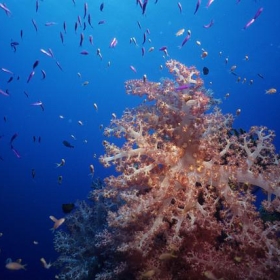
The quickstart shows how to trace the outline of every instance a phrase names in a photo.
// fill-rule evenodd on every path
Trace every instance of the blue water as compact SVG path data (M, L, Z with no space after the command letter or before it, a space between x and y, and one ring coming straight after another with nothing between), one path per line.
M0 8L0 68L6 68L14 73L12 82L6 83L12 75L0 70L0 89L9 92L9 96L0 95L0 231L3 235L0 239L0 280L23 279L51 280L57 273L55 267L47 270L40 266L40 257L52 262L58 257L53 247L53 234L49 229L54 225L48 216L64 217L61 204L87 199L91 184L89 165L94 164L96 177L104 178L114 172L114 168L104 169L97 158L104 153L102 142L104 138L100 125L108 126L113 112L119 117L125 108L135 106L141 102L140 98L126 95L124 89L124 81L139 78L146 74L149 80L159 81L161 77L169 76L167 69L159 67L167 61L159 48L167 46L169 58L176 59L189 66L194 65L201 71L204 66L209 67L209 74L203 77L206 87L212 89L215 97L223 101L220 106L223 112L235 114L237 109L241 109L241 113L236 119L234 126L246 130L253 125L264 125L280 133L279 113L280 93L269 95L264 92L270 88L280 89L280 37L279 0L243 0L237 5L236 0L216 1L207 9L207 1L203 1L198 11L194 16L196 0L181 0L183 9L181 14L176 1L167 0L149 1L145 15L133 0L114 1L105 0L102 13L99 8L102 1L87 1L93 28L83 19L84 1L76 0L76 5L70 0L49 0L39 1L39 10L35 10L36 0L5 0L6 7L11 11L11 15L6 15L4 10ZM26 271L10 271L5 268L6 258L20 259L27 264ZM261 6L265 9L251 26L245 30L243 28ZM74 27L78 15L87 25L85 30L79 26L76 33ZM13 142L14 149L21 155L19 159L10 148L10 139L15 133L19 134ZM187 30L191 30L191 38L182 48L178 48L186 35ZM39 63L32 78L28 84L27 80L36 59ZM53 50L54 58L48 57L39 50ZM109 44L114 37L119 41L115 48L110 48ZM212 18L215 23L210 29L203 28ZM44 109L30 104L38 101L43 101ZM75 148L68 148L61 143L65 140L69 141ZM150 30L146 43L142 45L144 32ZM57 168L55 164L60 162L62 158L66 161L65 166ZM175 33L182 28L186 30L182 36L176 37ZM279 152L280 137L276 137L274 144ZM237 66L235 76L229 71L233 64ZM202 48L208 52L208 57L201 59ZM79 46L81 32L84 36L83 46ZM137 45L129 42L131 37L136 37ZM80 55L81 50L87 50L90 55ZM146 49L145 56L140 55L142 46ZM36 32L31 19L36 21L38 28ZM96 54L98 47L101 51L102 60ZM19 42L15 49L11 47L11 42ZM62 184L58 184L58 175L63 177ZM43 81L41 70L46 71L46 77ZM93 35L93 46L89 41L88 36ZM130 68L131 64L138 70L136 74ZM51 26L45 26L45 22L56 22ZM59 61L63 71L58 68L55 61ZM66 34L63 29L64 21L67 27ZM64 37L64 44L60 38L60 31ZM152 45L156 50L147 52ZM93 107L94 102L98 105L98 111ZM105 20L104 24L97 25L100 20ZM32 179L32 168L36 174ZM196 44L197 40L201 42L201 47ZM82 86L86 80L90 84ZM137 25L138 20L143 28ZM237 82L238 75L242 80ZM226 93L231 94L225 99ZM252 78L253 84L248 84Z

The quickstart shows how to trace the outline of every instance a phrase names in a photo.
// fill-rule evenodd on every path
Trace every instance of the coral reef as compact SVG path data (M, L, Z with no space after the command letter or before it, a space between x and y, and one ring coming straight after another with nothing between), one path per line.
M280 222L275 219L270 221L262 219L254 204L255 200L252 190L257 186L267 194L267 200L263 201L262 206L267 213L280 213L280 163L273 144L274 133L264 127L253 127L247 132L233 133L232 123L234 119L232 115L223 115L219 109L206 112L215 101L205 88L197 70L193 67L188 68L175 60L168 60L166 65L175 80L165 79L160 83L151 82L146 79L126 81L125 86L127 94L148 97L138 108L126 109L121 119L113 119L109 127L105 129L105 135L125 139L123 146L119 147L112 143L104 140L105 154L99 158L104 166L114 165L119 174L105 179L105 187L94 190L90 196L95 199L95 205L104 204L107 219L101 232L88 232L89 240L82 242L83 246L89 243L92 247L99 242L97 236L106 240L106 230L112 235L111 243L104 245L103 252L104 256L110 256L114 265L108 265L96 279L273 279L280 279L280 247L279 242ZM80 239L72 230L71 238Z

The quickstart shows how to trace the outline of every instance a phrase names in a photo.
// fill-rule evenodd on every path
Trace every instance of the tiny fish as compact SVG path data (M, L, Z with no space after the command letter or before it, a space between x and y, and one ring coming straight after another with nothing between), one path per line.
M104 3L101 3L100 8L101 13L102 12L104 8Z
M137 71L135 67L131 65L130 68L134 73L137 73Z
M74 146L69 143L69 142L65 140L62 142L64 146L70 148L74 148Z
M271 88L267 90L264 92L267 94L273 94L277 93L277 92L276 88Z
M39 60L36 60L33 65L32 68L33 66L33 70L38 66L39 62Z

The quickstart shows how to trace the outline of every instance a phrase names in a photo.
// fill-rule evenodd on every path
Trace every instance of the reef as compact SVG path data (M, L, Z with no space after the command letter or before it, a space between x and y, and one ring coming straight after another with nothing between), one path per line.
M105 129L105 136L123 138L124 144L120 147L108 141L104 141L105 154L100 157L100 162L106 167L114 165L119 175L105 178L105 184L93 189L90 196L94 201L92 206L81 205L77 210L69 215L65 222L69 229L69 233L58 231L55 238L56 249L60 252L59 262L63 267L60 279L195 279L280 279L280 247L279 242L280 224L279 219L264 219L255 206L254 188L259 187L268 197L262 203L262 208L266 215L280 213L280 168L279 157L273 144L274 132L265 127L252 127L248 132L234 133L233 125L234 117L229 114L223 115L221 110L212 106L217 103L204 87L199 71L194 67L189 68L175 60L169 60L165 64L174 79L165 79L158 83L144 79L127 81L125 85L126 93L130 95L145 96L146 100L136 108L126 109L120 119L112 119L109 127ZM83 273L69 276L71 270Z

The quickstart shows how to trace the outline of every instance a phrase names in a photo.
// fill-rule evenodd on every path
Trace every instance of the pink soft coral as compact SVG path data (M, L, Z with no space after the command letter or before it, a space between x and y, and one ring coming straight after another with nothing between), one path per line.
M132 256L136 254L142 258L142 270L137 277L142 279L151 274L153 279L252 279L278 279L280 272L280 249L278 239L280 222L265 223L260 217L253 203L255 199L251 191L253 185L262 188L268 195L268 199L264 204L266 211L280 211L280 169L279 158L272 143L274 133L263 127L253 127L248 133L242 132L235 133L232 129L233 116L224 115L217 109L209 114L205 113L214 99L207 94L197 70L193 67L189 68L174 60L170 60L165 64L174 76L176 82L167 79L161 83L156 83L145 80L132 80L125 83L127 93L140 96L147 95L148 101L135 109L125 111L121 119L113 119L110 127L105 130L105 135L125 138L125 144L120 148L104 140L106 154L99 159L106 166L115 165L120 175L116 177L112 176L106 179L107 187L104 191L105 196L120 200L118 211L109 212L108 219L109 225L121 231L123 238L118 250ZM181 85L183 90L177 90Z

